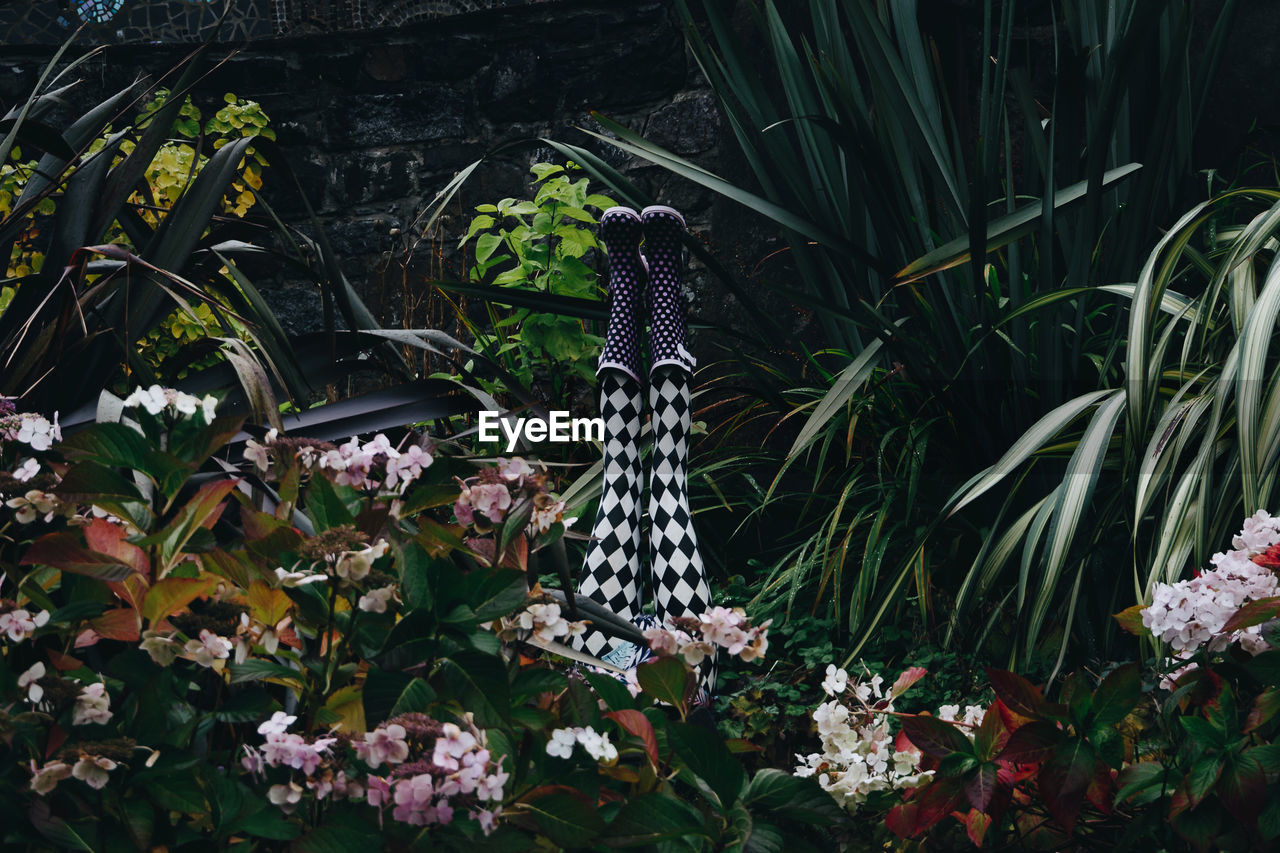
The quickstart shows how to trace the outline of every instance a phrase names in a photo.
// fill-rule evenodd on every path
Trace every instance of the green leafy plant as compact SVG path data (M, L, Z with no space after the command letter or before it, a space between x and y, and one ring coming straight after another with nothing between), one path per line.
M810 467L811 478L779 482L779 493L805 501L808 521L786 540L769 581L792 591L840 590L841 623L852 628L855 652L904 602L914 601L927 624L938 589L953 597L965 579L946 568L977 553L982 539L945 515L948 495L1058 403L1109 382L1115 371L1123 293L1091 290L1038 311L1023 309L1083 281L1130 282L1158 223L1171 220L1190 169L1190 141L1232 17L1230 3L1215 17L1204 50L1192 50L1189 3L1111 3L1053 4L1038 11L1055 33L1052 92L1034 92L1013 4L984 6L972 123L956 120L953 75L921 27L917 5L817 1L794 8L752 3L746 35L717 4L678 5L691 47L719 99L760 190L753 193L650 144L620 124L602 119L612 144L766 215L782 228L799 285L775 289L813 312L822 329L821 345L847 354L834 365L802 355L802 398L774 389L770 402L781 415L810 408L787 457L790 465ZM1022 613L1007 630L1039 653L1024 609L1025 587L1001 583L995 590ZM1040 566L1051 614L1066 614L1076 596L1056 583L1057 569ZM833 463L902 443L886 466L850 463L844 476ZM1160 100L1147 97L1153 81L1173 76L1188 82ZM776 347L787 338L764 325L761 335ZM761 386L755 365L743 369L744 380ZM1015 144L1026 170L1013 170Z
M764 845L844 821L818 784L767 768L749 776L722 738L688 720L696 673L683 656L664 652L638 670L636 694L609 675L573 676L534 642L537 632L562 637L576 622L530 580L533 556L563 535L562 504L545 491L545 478L521 459L484 466L414 436L396 446L383 435L339 444L275 433L245 443L242 469L222 459L243 418L216 418L217 401L156 386L129 394L120 421L99 423L62 440L56 423L30 413L0 415L0 535L5 580L0 603L0 685L6 696L0 762L4 843L97 849L114 843L199 850L213 841L267 850L289 841L302 846L538 846L679 844L693 851ZM749 631L757 652L765 648L764 628ZM741 618L725 610L722 629Z
M595 364L603 339L587 331L580 319L538 309L555 307L556 297L580 301L599 299L597 275L585 260L601 248L595 235L596 215L590 209L601 211L615 204L611 198L590 192L588 177L575 178L576 164L537 163L531 169L536 193L532 200L506 198L496 204L481 204L459 246L473 245L474 261L469 273L476 283L527 292L522 300L514 294L506 298L513 307L506 313L494 307L505 300L503 294L486 289L489 328L471 327L479 349L501 364L527 388L537 379L550 384L549 400L565 400L569 377L593 385Z

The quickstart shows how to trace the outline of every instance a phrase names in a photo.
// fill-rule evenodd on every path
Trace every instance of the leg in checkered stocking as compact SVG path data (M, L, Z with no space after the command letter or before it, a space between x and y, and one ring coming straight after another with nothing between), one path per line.
M650 390L651 422L653 434L650 487L650 546L653 593L658 619L666 625L674 618L699 616L711 608L711 593L697 545L687 493L688 440L691 427L691 403L688 373L679 368L662 367L651 376ZM702 684L707 694L715 688L715 664L712 656L701 666Z
M600 414L605 424L602 494L579 583L579 592L597 601L624 619L633 620L640 615L640 524L642 508L642 474L639 441L642 419L642 399L639 380L638 309L644 269L639 247L643 232L640 217L629 208L611 208L602 214L599 235L609 259L610 316L605 346L599 362L600 392ZM577 647L600 658L612 653L625 654L632 644L614 640L597 631L590 631L576 642Z
M605 423L602 494L577 591L600 603L623 619L632 620L640 615L640 527L642 491L642 472L639 445L642 400L639 384L621 371L606 369L600 373L600 414ZM612 650L628 644L589 629L576 643L577 647L597 657L605 657Z

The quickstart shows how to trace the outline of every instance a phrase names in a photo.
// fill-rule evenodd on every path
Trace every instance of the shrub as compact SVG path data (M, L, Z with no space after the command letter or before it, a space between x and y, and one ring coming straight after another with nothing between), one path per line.
M815 782L766 768L749 777L724 740L690 720L696 661L708 642L755 657L767 647L767 630L726 609L687 624L688 635L654 633L656 658L640 667L630 687L608 674L570 671L536 647L585 627L522 572L535 552L564 534L559 505L533 466L518 459L478 465L412 434L396 445L383 435L333 444L274 433L244 443L245 466L225 461L242 420L216 416L217 402L156 386L129 395L120 422L100 423L60 441L57 420L12 413L0 424L0 493L5 498L0 679L5 737L0 768L5 844L133 849L239 844L251 850L290 840L307 849L361 845L462 847L490 835L490 846L674 843L695 850L804 837L805 826L839 824L843 817Z

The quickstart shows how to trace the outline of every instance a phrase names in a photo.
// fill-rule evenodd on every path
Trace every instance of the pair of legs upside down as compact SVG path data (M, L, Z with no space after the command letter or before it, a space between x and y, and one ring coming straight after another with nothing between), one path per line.
M694 362L687 349L687 329L680 288L683 273L682 234L686 225L679 213L668 207L653 205L639 214L628 208L611 208L602 215L599 234L609 258L609 288L612 298L606 343L599 362L600 411L605 427L602 494L577 591L643 628L667 624L672 617L699 616L711 608L710 589L697 545L687 493L687 468L691 414L690 380ZM642 583L642 508L643 473L640 441L643 419L640 349L642 304L647 284L650 366L648 393L652 438L649 478L648 584ZM646 659L648 651L590 629L579 641L580 649L626 670ZM710 659L702 665L700 700L705 701L714 686L714 664ZM643 614L642 589L647 585L655 615Z

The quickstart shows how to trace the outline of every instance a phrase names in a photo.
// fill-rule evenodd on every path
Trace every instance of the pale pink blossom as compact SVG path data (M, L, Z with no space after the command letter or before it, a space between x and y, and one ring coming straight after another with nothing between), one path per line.
M20 675L17 682L20 689L26 689L28 701L32 703L39 703L43 697L44 689L37 681L46 675L46 669L43 662L37 662Z
M406 730L399 723L379 727L373 731L364 733L363 742L356 742L354 746L358 757L372 768L376 768L385 763L389 765L402 763L407 759L409 750L406 740Z
M102 756L84 756L78 760L71 771L71 775L75 778L83 781L92 788L97 789L103 788L109 780L109 773L118 765L112 760Z
M32 766L33 775L30 786L31 790L42 796L53 790L58 782L72 775L72 765L59 761L52 761L37 770L33 761Z
M110 697L103 682L86 685L76 699L73 716L73 725L100 724L105 724L110 721L112 714L109 709Z

